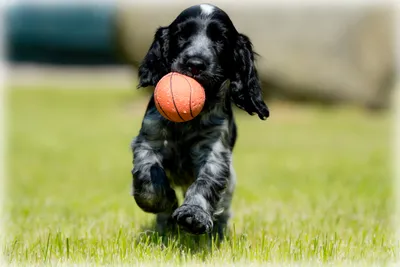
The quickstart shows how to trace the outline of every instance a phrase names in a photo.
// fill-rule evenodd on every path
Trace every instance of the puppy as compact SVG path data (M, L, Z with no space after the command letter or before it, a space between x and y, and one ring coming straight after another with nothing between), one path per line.
M190 122L176 123L166 120L157 110L152 95L147 107L138 136L133 139L131 146L133 153L133 174L132 194L137 204L143 211L156 214L157 229L162 233L177 225L188 232L194 234L213 233L223 237L231 212L230 208L235 186L235 173L232 161L232 153L237 136L237 131L232 106L234 104L252 115L257 114L262 121L269 117L269 110L263 100L261 87L254 61L254 54L251 42L247 36L238 32L227 14L218 7L208 4L201 4L186 8L169 26L157 28L152 44L139 67L139 87L154 86L166 74L173 71L192 77L205 88L206 100L202 112ZM184 193L184 202L179 206L174 188L180 187Z

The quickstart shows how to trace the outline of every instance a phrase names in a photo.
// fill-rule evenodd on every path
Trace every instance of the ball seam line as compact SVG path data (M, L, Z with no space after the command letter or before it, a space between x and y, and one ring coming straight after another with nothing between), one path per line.
M155 102L156 100L159 107L165 116L170 120L171 120L171 119L164 110L163 110L161 105L159 101L157 101L159 100L155 98Z
M192 98L191 100L192 94L192 88L190 82L188 80L185 76L182 77L185 79L189 86L190 90L189 102L190 114L193 119L194 117L192 111Z
M172 89L172 78L174 74L172 73L170 77L170 90L172 98L173 103L178 115L182 121L185 121L181 116L175 102L174 95Z

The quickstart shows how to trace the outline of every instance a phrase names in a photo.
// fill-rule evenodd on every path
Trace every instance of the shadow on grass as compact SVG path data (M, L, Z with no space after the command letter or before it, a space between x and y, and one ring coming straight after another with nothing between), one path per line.
M141 226L141 230L135 239L136 245L147 246L155 246L161 249L169 249L174 250L176 249L187 255L201 257L204 261L208 255L211 255L214 249L218 249L223 242L230 242L230 236L229 231L226 232L222 240L217 236L210 234L196 235L190 234L177 227L165 233L161 233L157 231L156 224L155 222Z

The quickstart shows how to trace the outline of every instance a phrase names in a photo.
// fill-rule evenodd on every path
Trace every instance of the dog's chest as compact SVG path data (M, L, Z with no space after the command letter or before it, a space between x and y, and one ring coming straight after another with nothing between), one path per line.
M162 148L161 150L163 158L163 165L165 169L168 173L172 183L179 186L184 186L189 184L194 181L195 172L195 167L193 164L191 152L193 146L197 139L195 132L191 131L184 127L178 127L175 129L173 128L165 131L163 138Z
M161 154L162 162L163 166L172 182L176 185L184 186L190 184L194 181L196 171L199 167L199 163L197 157L201 156L201 150L199 154L200 147L210 145L217 140L226 138L229 131L228 126L227 119L223 116L216 112L202 115L187 123L172 123L161 118L158 112L154 111L154 109L150 109L145 118L141 131L142 135L154 145L151 146Z
M181 165L185 161L190 159L191 149L193 145L197 142L197 131L189 126L185 125L175 125L175 126L163 128L161 138L162 136L163 144L162 151L164 158L174 161L177 165Z

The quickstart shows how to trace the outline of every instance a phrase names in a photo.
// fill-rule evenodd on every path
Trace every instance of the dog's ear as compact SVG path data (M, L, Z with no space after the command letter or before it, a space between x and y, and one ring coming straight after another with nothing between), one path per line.
M248 37L242 34L239 34L234 49L234 71L233 76L231 79L231 95L234 103L240 108L246 111L251 115L258 114L259 118L263 120L269 117L269 110L263 99L261 85L255 65L254 58L255 53L253 51L252 44Z
M168 35L169 35L167 27L161 27L157 29L154 38L149 50L141 63L138 70L139 76L139 83L137 88L151 86L155 86L160 79L169 72L168 67L168 57L169 41Z

